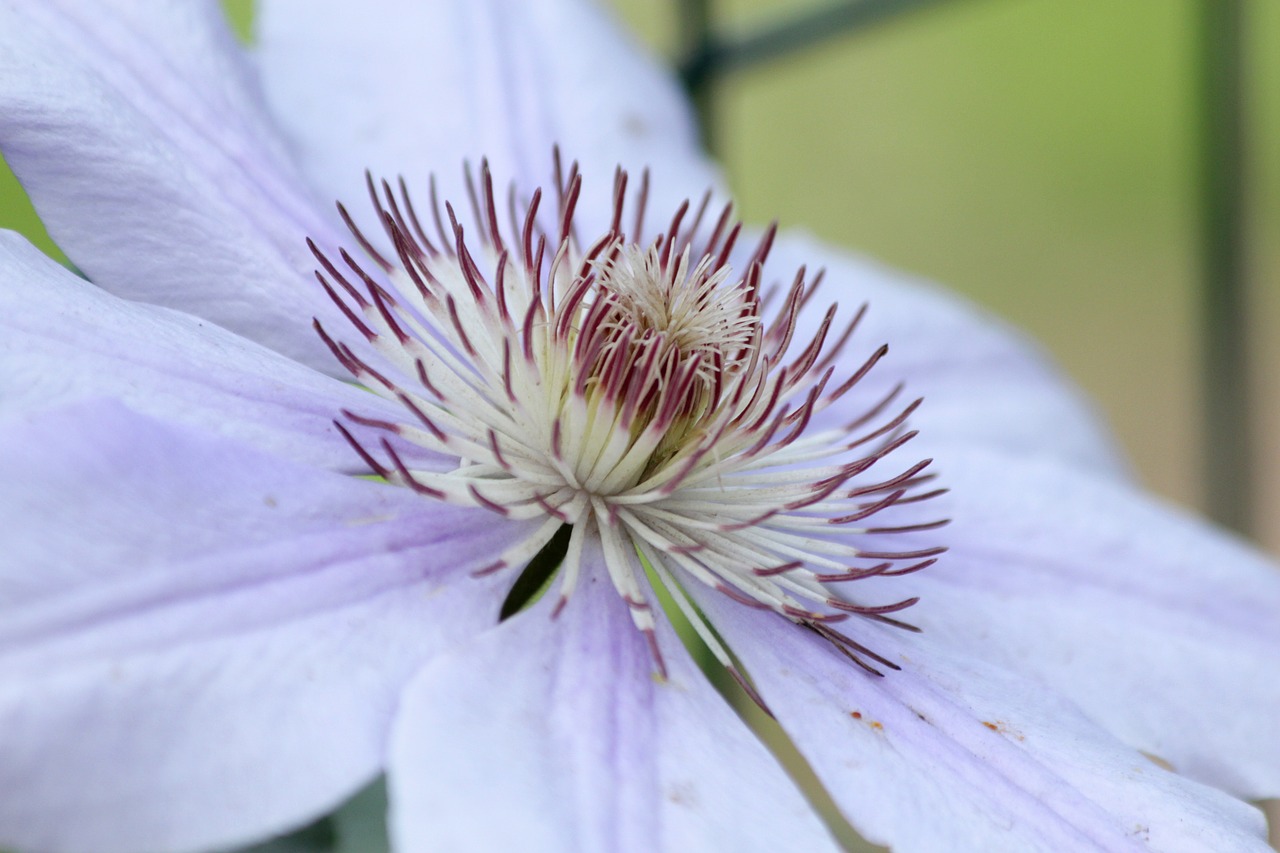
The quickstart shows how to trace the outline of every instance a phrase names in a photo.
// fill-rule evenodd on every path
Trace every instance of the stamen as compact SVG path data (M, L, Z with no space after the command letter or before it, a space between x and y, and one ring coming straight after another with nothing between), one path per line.
M370 390L403 406L403 421L342 411L344 423L381 432L375 456L342 422L334 425L371 472L426 497L485 509L500 517L545 519L534 532L477 574L489 574L536 559L561 559L553 618L568 605L593 553L603 555L604 570L651 648L658 674L666 675L641 558L725 668L755 695L680 586L699 582L742 604L815 631L870 674L899 667L853 638L859 619L911 631L916 627L891 617L916 603L915 596L878 604L833 594L836 585L905 575L931 567L945 549L912 543L897 552L863 538L932 532L948 522L916 511L946 489L928 489L930 459L908 465L894 476L868 473L916 435L907 427L921 400L892 411L902 387L852 408L861 412L841 429L817 430L818 414L857 391L862 380L887 357L882 345L848 372L839 368L868 308L863 303L846 322L834 304L810 320L822 274L798 270L782 290L764 269L777 232L773 224L735 267L742 228L726 204L704 234L712 195L679 206L660 233L643 233L649 187L647 171L630 199L627 173L615 171L608 230L581 249L575 220L584 178L574 162L566 169L554 154L554 211L541 212L542 190L534 190L521 210L514 185L501 223L489 163L465 174L471 225L429 185L430 238L404 181L365 179L375 217L394 248L397 265L378 252L341 204L338 210L370 265L339 249L343 269L311 241L317 280L355 331L350 342L334 337L316 321L316 331L341 364ZM416 469L402 442L458 457L448 473ZM892 509L893 519L863 526Z

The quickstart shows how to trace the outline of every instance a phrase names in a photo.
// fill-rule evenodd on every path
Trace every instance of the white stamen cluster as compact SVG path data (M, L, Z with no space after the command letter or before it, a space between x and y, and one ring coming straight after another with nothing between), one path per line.
M558 576L556 614L575 592L587 537L598 537L611 581L663 667L644 569L645 562L725 664L729 661L682 591L678 580L704 583L749 606L771 609L832 639L859 664L875 672L861 657L895 665L828 626L853 614L907 628L890 616L916 599L867 606L833 594L829 584L914 572L932 563L941 547L891 552L856 547L857 534L929 529L943 522L892 528L867 526L867 519L890 506L922 500L927 460L870 483L860 474L913 436L903 425L919 400L888 416L896 392L870 406L858 422L837 430L807 431L813 416L850 391L886 352L883 347L849 373L837 376L836 360L864 312L858 311L832 346L826 346L837 308L831 305L811 341L793 341L800 312L819 284L801 270L767 315L761 277L773 236L771 229L736 274L728 264L741 230L727 206L705 236L701 235L707 199L686 227L687 202L662 233L641 244L648 175L633 206L634 228L624 229L627 177L616 173L612 222L607 232L583 250L573 231L581 181L576 165L558 181L554 226L540 220L541 190L519 212L512 192L507 227L500 223L488 166L469 187L478 240L465 232L451 205L439 205L432 184L432 235L423 227L404 186L368 185L382 227L395 249L396 263L385 259L339 207L360 246L384 274L377 279L343 251L344 270L315 248L319 280L361 337L353 347L315 326L340 362L364 385L404 406L404 421L386 422L343 411L348 423L379 429L458 461L448 473L416 469L385 439L378 458L341 423L337 425L374 473L429 497L544 523L483 572L524 567L565 524L573 526Z

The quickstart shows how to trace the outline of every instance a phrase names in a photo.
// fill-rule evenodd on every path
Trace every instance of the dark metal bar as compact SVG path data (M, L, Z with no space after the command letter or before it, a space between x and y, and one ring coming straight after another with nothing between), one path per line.
M686 59L681 68L681 78L695 108L699 121L702 143L708 152L715 152L714 78L715 70L712 55L712 17L711 0L680 0L680 48Z
M1204 406L1204 475L1206 509L1216 521L1245 533L1251 524L1253 488L1252 455L1249 420L1245 214L1244 180L1245 134L1243 115L1243 0L1198 0L1198 110L1200 235L1202 290L1202 375Z
M867 27L889 21L903 13L938 4L944 0L843 0L827 7L798 15L781 23L767 26L756 32L740 36L715 36L708 31L700 43L701 50L690 54L680 69L687 85L704 80L707 76L725 74L802 51L833 38ZM685 7L706 4L691 0Z

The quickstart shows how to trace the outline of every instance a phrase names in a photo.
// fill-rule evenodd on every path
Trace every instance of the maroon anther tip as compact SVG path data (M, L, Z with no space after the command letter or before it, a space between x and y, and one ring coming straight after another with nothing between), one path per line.
M472 577L481 578L496 573L507 567L507 563L501 559L479 569L474 570L470 573Z
M482 494L473 484L468 484L468 491L474 500L482 506L492 511L504 516L510 515L508 508L491 500Z
M390 272L394 267L375 248L355 223L349 212L341 202L337 202L336 206L340 217L350 232L360 245L362 250L379 266L385 271Z
M643 630L652 658L657 669L657 675L660 680L664 682L668 680L669 676L666 664L655 632L651 627Z
M716 590L738 603L753 609L764 610L769 610L773 609L769 605L752 598L724 584L717 584Z
M439 428L429 416L404 392L397 391L396 396L398 401L408 409L416 417L420 424L432 434L435 439L445 446L449 445L449 435Z
M439 252L422 227L403 176L397 176L397 182L400 193L416 242L424 249L426 254L433 257L438 256Z
M855 604L834 597L827 599L827 605L850 614L867 615L884 615L902 611L918 603L920 597L913 597L889 604L872 606Z
M362 460L376 475L385 479L391 472L374 459L361 444L345 427L341 422L334 420L333 425Z
M439 490L429 487L416 478L408 468L399 454L385 438L380 441L384 451L391 460L401 481L415 493L436 499L444 499L447 495Z

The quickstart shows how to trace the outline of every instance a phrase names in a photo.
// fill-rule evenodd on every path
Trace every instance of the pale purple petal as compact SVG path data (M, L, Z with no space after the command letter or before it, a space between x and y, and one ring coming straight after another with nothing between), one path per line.
M0 570L0 791L0 847L73 851L191 850L226 846L287 828L324 813L379 771L391 716L403 685L426 657L495 620L495 589L466 575L524 532L520 524L494 526L490 513L433 506L403 490L293 465L225 441L197 439L106 402L69 408L0 430L0 536L6 547Z
M403 853L431 850L471 851L508 850L584 851L825 850L835 845L778 765L705 680L665 623L660 638L671 674L668 683L654 681L652 656L604 574L600 557L592 556L593 569L557 621L550 621L548 601L428 666L409 689L393 736L389 779L396 848Z
M1280 795L1280 738L1275 737L1280 680L1270 676L1280 651L1280 568L1233 537L1128 488L1048 460L1034 461L971 448L956 448L941 456L941 482L954 490L937 512L954 516L954 523L930 538L951 547L937 565L917 575L885 581L874 594L923 598L909 613L940 645L1034 676L1070 697L1097 721L1126 742L1169 761L1181 773L1250 798Z
M0 150L25 187L55 241L98 284L124 297L175 307L209 319L300 360L332 371L333 361L308 328L312 315L330 310L310 273L315 265L303 240L309 234L327 246L330 230L263 109L255 85L216 2L80 2L0 3Z
M943 289L853 255L799 233L783 234L776 242L767 267L772 277L787 285L798 268L804 265L810 274L825 268L825 279L802 316L793 346L806 346L819 327L823 312L834 301L841 306L827 338L833 344L864 302L868 308L837 368L836 380L850 373L884 343L890 351L850 393L815 421L815 426L842 424L866 411L901 382L906 383L893 413L920 396L925 399L908 424L921 435L901 452L919 459L939 455L935 445L965 442L1036 456L1042 455L1123 479L1129 470L1093 407L1035 343L994 316Z
M666 221L685 197L698 196L718 181L713 167L698 151L695 126L688 106L675 83L591 0L447 0L414 4L383 0L367 3L268 0L261 3L257 25L264 86L273 110L292 134L304 167L316 183L340 199L364 199L363 169L391 178L401 173L424 198L429 174L437 173L446 197L462 201L461 162L489 157L500 185L516 178L527 195L536 185L551 188L551 147L558 143L567 158L580 160L586 179L579 223L588 231L608 225L613 169L621 162L637 179L643 166L654 167L649 222Z
M814 633L774 616L747 610L715 593L695 591L712 620L746 665L765 699L847 816L867 838L904 853L944 850L1049 851L1096 849L1146 851L1266 851L1265 824L1258 810L1225 794L1166 771L1090 722L1071 704L1039 684L965 657L945 653L933 641L863 624L854 625L850 634L902 664L903 670L878 677L865 673Z
M403 415L397 407L372 394L322 374L201 319L172 310L119 299L71 274L15 233L0 231L0 420L84 399L111 396L141 413L219 433L294 460L339 470L362 469L358 456L332 426L344 406L370 417L392 419Z

